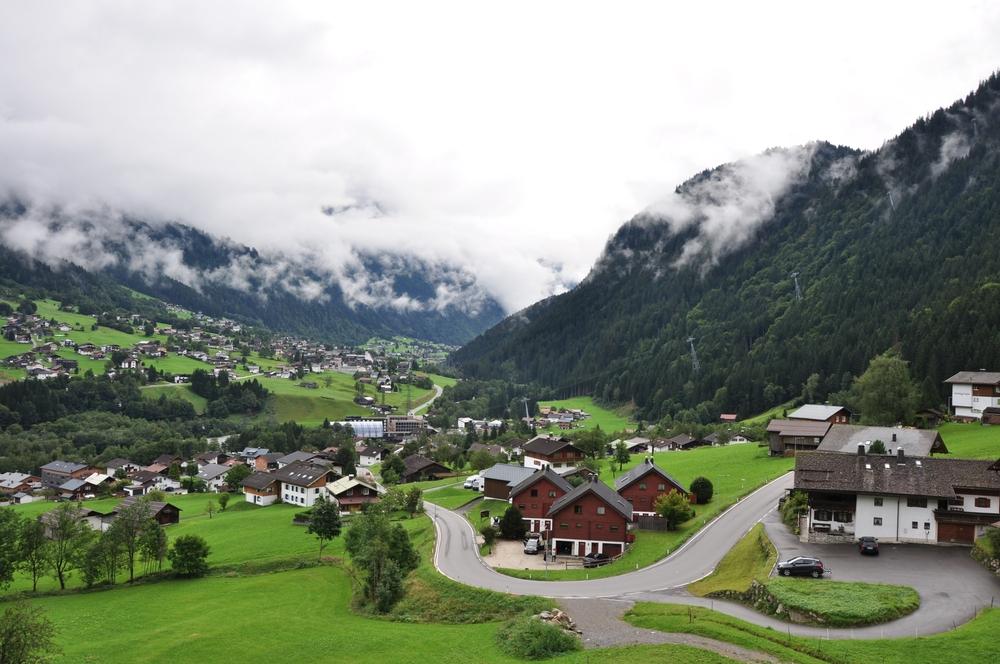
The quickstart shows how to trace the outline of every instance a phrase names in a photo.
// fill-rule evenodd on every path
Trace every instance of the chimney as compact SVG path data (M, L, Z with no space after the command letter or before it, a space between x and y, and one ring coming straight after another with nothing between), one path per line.
M896 442L897 440L897 435L894 431L892 434L892 442Z
M902 447L897 447L897 461L900 465L904 463L904 451Z
M858 448L857 452L859 456L865 456L866 454L866 449L864 443L858 443Z

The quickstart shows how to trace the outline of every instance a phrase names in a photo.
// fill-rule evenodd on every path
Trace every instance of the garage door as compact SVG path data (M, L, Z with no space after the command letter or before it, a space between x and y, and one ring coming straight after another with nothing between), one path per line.
M974 544L975 534L975 526L971 524L947 523L938 523L938 542L945 542L969 544Z

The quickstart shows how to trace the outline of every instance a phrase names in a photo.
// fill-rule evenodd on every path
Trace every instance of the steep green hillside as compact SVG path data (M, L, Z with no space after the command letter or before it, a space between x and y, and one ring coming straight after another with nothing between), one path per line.
M816 372L820 380L811 397L819 399L846 386L875 355L898 343L929 404L943 401L941 381L956 370L1000 366L1000 255L991 239L1000 234L1000 78L993 76L968 98L919 121L873 154L825 144L775 151L699 174L666 199L626 223L611 240L588 278L576 288L513 315L451 356L467 376L541 382L566 395L591 394L608 404L634 401L643 420L653 420L684 411L706 422L721 412L758 413L800 394L807 377ZM692 341L701 367L696 371L691 354ZM794 272L802 292L797 298Z

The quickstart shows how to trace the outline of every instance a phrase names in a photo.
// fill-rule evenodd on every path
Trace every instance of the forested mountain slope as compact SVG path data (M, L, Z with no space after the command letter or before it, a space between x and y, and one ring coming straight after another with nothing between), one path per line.
M809 375L819 373L815 399L846 387L872 357L897 344L921 384L927 405L942 401L941 381L956 370L1000 367L1000 90L996 74L965 99L922 119L874 152L864 153L823 143L769 153L699 174L620 228L585 281L571 291L539 303L504 320L453 355L453 362L471 377L500 376L546 384L566 393L591 393L608 402L634 401L643 417L653 420L685 410L706 421L720 412L755 413L799 394ZM701 369L695 369L688 339L692 337ZM797 273L802 299L797 298L793 273Z

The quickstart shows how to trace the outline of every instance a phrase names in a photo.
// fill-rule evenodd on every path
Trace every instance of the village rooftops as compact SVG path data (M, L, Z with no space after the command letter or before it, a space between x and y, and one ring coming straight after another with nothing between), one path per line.
M420 471L433 465L441 465L436 462L416 453L407 457L403 460L405 468L405 475L410 475Z
M114 458L104 463L104 468L123 468L127 466L139 466L136 464L130 460L123 458Z
M260 456L266 455L271 451L266 448L246 447L236 455L244 459L254 459Z
M1000 385L1000 372L974 371L961 371L944 381L946 383L955 384Z
M682 493L686 493L681 484L668 473L654 463L647 457L646 459L615 480L615 489L619 491L652 472L664 479L668 483L679 489Z
M276 460L279 465L283 466L298 462L307 462L319 456L313 452L297 451L286 455L282 456Z
M823 452L835 452L857 454L858 445L872 442L878 440L882 441L888 453L895 453L897 448L903 448L905 455L922 457L937 453L947 453L948 451L937 431L911 428L876 427L855 425L833 424L816 451Z
M573 486L563 477L551 470L547 465L544 469L536 471L516 484L511 487L510 494L512 497L522 492L542 479L546 479L562 491L568 493L573 490Z
M41 466L41 470L50 472L70 474L87 468L86 464L56 460Z
M809 420L798 420L777 419L769 421L766 431L770 433L776 433L781 436L822 437L826 435L832 425L826 421L820 422Z
M530 440L522 446L523 452L527 454L533 453L547 456L551 455L568 446L572 446L572 441L567 438L546 436L542 435L534 438Z
M624 498L595 477L588 481L584 482L555 501L552 505L547 515L551 517L577 500L589 494L595 495L622 516L628 521L632 521L632 505Z
M208 481L212 480L224 475L230 471L232 467L220 464L207 464L198 472L197 477L203 480Z
M956 489L982 490L994 493L1000 490L1000 474L990 469L994 462L987 460L955 459L936 457L917 458L897 455L846 454L818 452L801 452L796 458L794 486L798 490L834 493L849 493L956 498Z
M385 493L385 488L373 481L368 481L352 476L343 477L327 485L327 492L335 496L355 487L367 488L377 494L381 494Z
M821 404L807 404L800 407L787 415L787 419L798 420L827 421L836 414L845 409L841 406Z
M328 473L332 472L329 468L298 462L296 462L273 472L273 475L280 481L285 484L290 484L294 486L307 487L323 477Z

